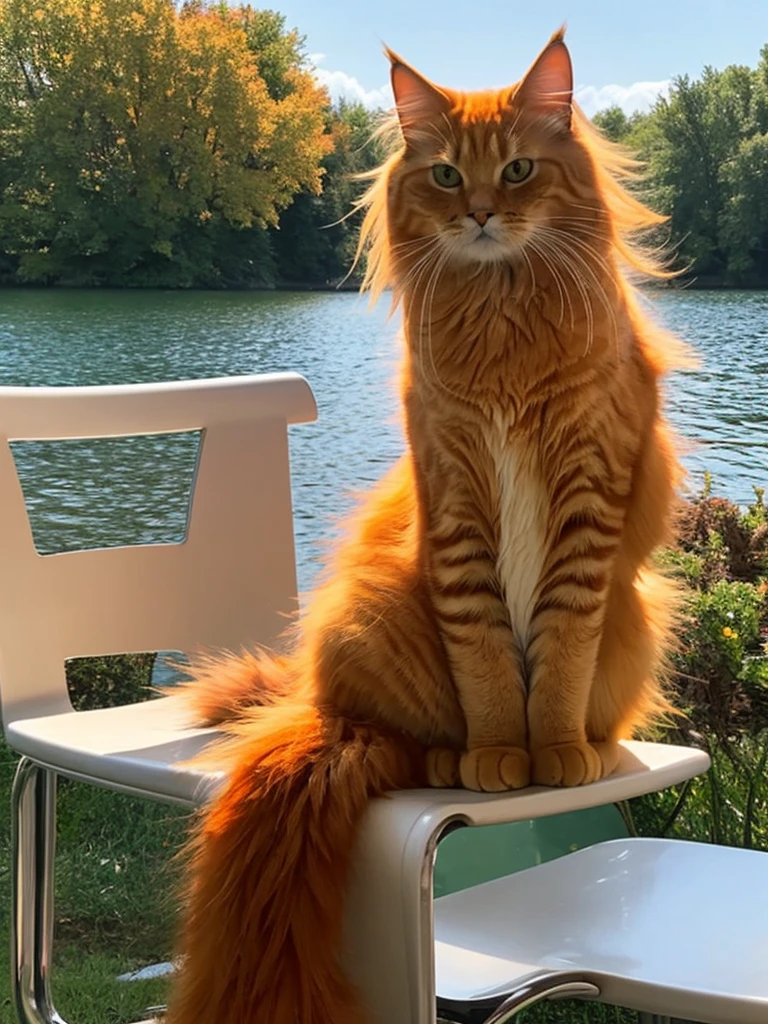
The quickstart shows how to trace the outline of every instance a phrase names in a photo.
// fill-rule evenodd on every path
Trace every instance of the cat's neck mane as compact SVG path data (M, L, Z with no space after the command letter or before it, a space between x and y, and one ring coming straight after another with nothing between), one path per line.
M476 362L491 362L502 376L513 376L519 384L533 383L545 372L605 356L607 349L615 349L624 318L624 305L615 281L604 282L604 298L572 296L532 285L526 271L517 271L510 265L492 265L476 268L450 270L434 289L428 285L405 290L402 298L406 335L415 373L422 369L426 378L442 367L448 373Z

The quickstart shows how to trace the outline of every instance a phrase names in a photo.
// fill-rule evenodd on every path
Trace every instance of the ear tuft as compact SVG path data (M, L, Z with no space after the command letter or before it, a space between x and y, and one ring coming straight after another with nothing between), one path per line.
M557 42L564 42L565 37L567 29L567 24L563 23L552 35L547 45Z
M517 91L527 105L546 116L556 117L566 128L570 127L572 110L573 76L570 54L563 40L565 29L564 25L552 38L521 81Z

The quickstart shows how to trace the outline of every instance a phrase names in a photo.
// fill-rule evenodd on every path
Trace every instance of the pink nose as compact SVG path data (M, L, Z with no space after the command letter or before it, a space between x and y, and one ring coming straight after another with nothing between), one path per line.
M487 222L489 218L493 216L493 211L470 211L469 216L473 217L480 226L484 226Z

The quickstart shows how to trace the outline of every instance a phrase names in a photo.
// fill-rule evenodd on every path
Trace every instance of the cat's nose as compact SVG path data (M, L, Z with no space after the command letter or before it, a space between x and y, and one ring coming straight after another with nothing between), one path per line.
M478 224L482 227L486 224L489 218L493 216L493 211L470 211L469 216L475 219Z

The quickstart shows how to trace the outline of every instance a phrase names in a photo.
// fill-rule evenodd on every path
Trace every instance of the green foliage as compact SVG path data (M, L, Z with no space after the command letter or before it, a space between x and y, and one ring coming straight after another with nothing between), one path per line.
M275 271L266 231L299 191L318 192L321 180L320 161L331 145L326 130L326 94L317 86L296 33L285 31L283 17L272 12L195 2L178 8L169 0L0 0L0 246L5 254L0 269L19 282L114 285L199 286L269 284Z
M667 835L768 850L768 592L768 514L762 489L755 489L755 500L746 510L711 494L708 481L701 495L682 509L678 521L678 547L662 556L663 563L678 574L688 589L674 664L675 703L686 715L665 732L666 738L704 747L711 755L714 766L708 775L680 787L644 797L625 809L631 830L646 835Z
M732 65L721 71L707 66L697 80L684 76L674 78L668 98L660 98L649 114L628 117L616 106L600 113L593 119L609 138L635 149L648 164L647 194L653 206L670 217L671 235L682 269L689 269L703 280L731 284L764 285L768 282L768 47L763 47L757 69Z
M136 654L124 654L105 657L71 659L66 664L66 677L71 700L75 710L86 710L101 707L113 707L145 700L152 695L151 686L152 672L156 656L153 652Z
M746 729L755 734L768 725L768 542L768 514L761 489L756 490L755 501L746 510L710 494L707 486L700 497L684 506L678 517L678 547L661 559L687 583L687 595L680 628L679 645L674 657L679 705L689 715L689 726L715 736L718 740L728 744L735 730Z
M353 206L361 191L361 182L355 177L379 165L385 156L381 143L374 133L381 114L370 113L362 104L342 102L328 112L327 125L333 147L322 163L324 174L322 192L318 195L307 192L301 193L281 218L279 231L273 237L273 246L280 280L295 284L337 282L344 278L352 266L362 214L352 213Z
M593 122L607 138L614 142L620 143L624 141L630 132L638 126L642 119L642 114L635 113L629 116L617 104L597 113L593 118Z

